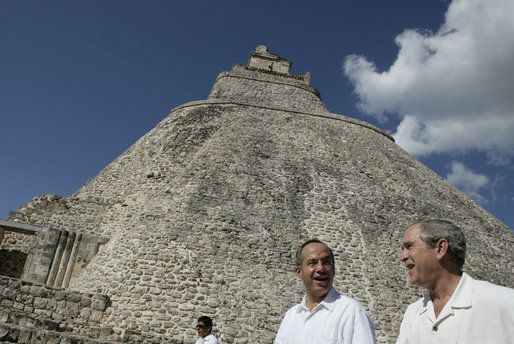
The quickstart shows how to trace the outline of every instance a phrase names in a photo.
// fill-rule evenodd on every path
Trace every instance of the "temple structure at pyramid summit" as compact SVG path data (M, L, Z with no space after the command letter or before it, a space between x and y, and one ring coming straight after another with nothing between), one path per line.
M468 240L468 257L464 269L472 276L512 287L514 233L481 207L399 147L387 133L367 123L327 111L317 90L310 86L309 73L301 77L289 73L291 62L271 53L262 45L251 53L247 66L237 64L218 76L207 99L178 106L154 128L68 198L52 195L37 196L0 223L0 341L24 343L46 340L50 343L194 343L196 319L202 314L214 318L214 331L222 343L272 343L285 311L303 298L304 286L294 273L294 251L304 240L315 237L327 243L334 251L336 260L335 288L361 302L374 321L378 343L394 343L405 307L424 292L407 284L405 269L398 259L404 228L414 220L427 217L447 218L463 228Z

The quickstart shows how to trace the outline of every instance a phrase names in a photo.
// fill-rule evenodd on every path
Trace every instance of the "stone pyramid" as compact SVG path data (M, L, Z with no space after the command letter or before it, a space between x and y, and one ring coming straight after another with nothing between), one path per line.
M223 343L272 343L284 312L303 297L303 285L294 274L293 252L302 241L314 236L328 243L336 254L336 277L334 283L338 290L360 301L374 320L378 343L394 343L405 306L421 294L422 290L407 286L405 269L399 261L400 244L404 228L414 220L427 217L447 218L464 228L469 243L468 258L464 269L473 276L509 286L513 284L513 232L458 190L400 148L387 133L367 123L348 117L330 113L323 104L318 91L310 86L309 75L297 76L289 73L291 63L260 46L250 56L247 66L234 65L232 70L219 74L207 99L178 106L160 123L69 198L39 196L2 221L5 236L2 247L9 260L26 259L25 268L16 270L12 263L9 282L15 288L45 288L50 291L49 299L59 299L58 292L75 293L84 298L109 300L90 311L91 320L81 318L82 310L69 320L58 320L58 306L40 313L18 306L34 319L44 317L65 323L70 332L80 334L93 327L109 342L192 343L196 340L195 321L199 315L210 315L215 321L214 331Z

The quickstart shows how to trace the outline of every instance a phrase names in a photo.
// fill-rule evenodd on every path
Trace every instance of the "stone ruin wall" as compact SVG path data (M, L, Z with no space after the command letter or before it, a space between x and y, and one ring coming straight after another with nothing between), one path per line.
M256 95L260 88L246 78L227 77L217 81L209 100L180 106L69 199L52 202L70 202L68 207L55 209L51 201L38 208L36 200L11 215L10 219L90 233L109 239L79 277L71 280L70 289L82 293L107 294L111 302L99 324L122 338L137 337L145 342L194 342L196 337L193 326L199 314L211 315L215 322L215 331L223 343L271 343L285 311L300 300L304 292L303 284L294 276L293 252L301 242L315 236L333 247L336 258L336 276L334 283L340 291L360 301L374 320L379 344L394 342L404 308L424 291L407 286L406 273L399 260L400 244L404 228L415 219L428 216L448 218L464 228L469 244L469 258L464 268L473 276L511 287L513 235L506 227L448 183L399 148L378 129L327 113L319 100L306 101L310 114L297 112L296 99L309 99L303 92L314 95L300 80L290 78L299 85L286 88L278 83L268 86L260 101ZM273 109L282 89L292 90L277 109ZM224 97L232 97L234 89L239 89L239 105L228 102ZM273 78L273 72L257 78Z
M197 314L207 314L216 319L217 331L225 342L271 342L285 310L301 298L303 287L293 274L293 253L297 244L314 235L330 244L336 255L336 283L341 291L359 300L371 315L376 325L379 342L387 343L388 333L397 333L400 318L392 322L390 318L422 292L405 284L405 273L398 260L401 231L413 218L411 214L448 216L465 227L480 228L494 236L498 222L477 220L478 207L459 192L447 193L447 183L408 155L381 148L390 144L387 137L380 135L367 138L369 129L328 119L310 117L296 118L295 114L227 105L208 109L184 108L176 111L75 195L78 200L100 194L106 199L123 200L103 212L95 232L105 236L110 233L111 240L96 258L95 271L87 271L81 280L72 281L72 288L86 292L96 291L108 294L113 301L103 326L126 329L160 338L177 338L185 341L194 339L192 323ZM467 232L474 275L508 285L512 280L496 268L497 264L513 265L503 260L488 261L483 257L495 252L474 252L473 246L483 247L485 241ZM357 145L339 149L337 142L327 142L342 125L341 143L359 141ZM294 143L298 156L280 156L284 146L302 138L300 143ZM269 141L269 133L284 131L291 135L278 142ZM424 197L413 193L421 179L427 181ZM174 154L172 165L159 158L159 154ZM132 163L146 153L150 163L142 165ZM439 204L453 204L458 211L452 212ZM200 151L205 146L215 147L216 153ZM249 120L245 111L252 111L258 119ZM408 166L405 170L395 171L396 164ZM233 124L225 129L220 125L228 120ZM237 138L240 131L252 134ZM464 205L470 213L460 212ZM80 217L75 215L74 220L81 224ZM152 189L152 197L144 196ZM371 267L362 261L374 262ZM503 239L513 241L507 234Z
M288 76L281 75L278 79L275 73L256 73L247 67L235 65L233 70L228 72L224 72L219 75L211 92L208 98L209 100L222 99L225 101L253 103L261 107L267 106L272 108L281 109L286 109L303 113L307 112L328 114L329 113L321 101L319 93L317 90L311 87L302 80L297 80Z
M68 230L72 229L79 233L97 235L102 234L97 232L100 224L104 218L104 214L107 203L99 199L93 200L70 198L54 195L42 195L36 197L15 212L10 212L8 219L11 221L49 227L60 230ZM33 236L10 232L6 232L4 240L0 245L0 248L7 247L25 252L29 251Z
M12 343L68 343L72 340L77 343L88 342L98 342L102 340L117 340L121 339L111 329L102 327L101 323L105 310L110 306L110 301L107 295L97 294L85 294L46 285L40 285L0 276L0 293L1 297L0 306L0 341ZM66 332L73 332L79 336L73 336L67 335Z
M71 231L84 234L99 235L98 231L99 225L102 221L105 213L106 203L99 200L94 201L86 200L79 200L75 198L66 198L55 195L42 195L36 197L15 212L10 212L8 220L16 222L24 223L57 229L63 231ZM0 257L5 263L0 266L0 275L20 278L24 264L31 247L35 245L36 236L27 234L9 231L5 231L3 241L0 242Z

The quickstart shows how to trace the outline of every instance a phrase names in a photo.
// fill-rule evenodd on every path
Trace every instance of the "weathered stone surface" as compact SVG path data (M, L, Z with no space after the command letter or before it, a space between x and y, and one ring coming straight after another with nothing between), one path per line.
M87 294L100 293L107 295L110 301L105 308L94 296L88 306L81 297L72 302L57 291L52 291L57 303L51 309L34 307L34 313L64 318L62 313L69 301L92 312L73 310L75 326L87 317L92 326L114 329L109 340L116 341L177 343L194 342L196 335L193 326L198 315L210 314L215 322L215 331L224 343L271 343L286 310L302 298L303 286L293 273L293 255L297 246L308 238L317 237L332 246L336 257L336 288L363 303L374 321L379 343L394 343L403 311L423 291L407 286L404 270L398 260L403 229L413 220L423 217L445 217L462 226L469 240L469 258L464 268L473 276L512 287L514 238L511 231L482 208L397 146L386 133L366 123L347 117L329 113L306 78L236 65L233 70L220 74L208 99L179 106L159 124L68 199L51 196L40 196L10 215L10 220L103 237L109 240L70 283L70 288ZM1 248L25 250L22 240L6 234ZM32 298L49 298L38 286L29 289ZM4 298L0 305L11 308L15 301Z
M16 325L16 330L8 332L13 336L17 333L23 338L31 338L34 333L31 329L41 329L47 331L62 331L66 329L71 329L78 332L82 329L89 329L92 325L97 328L106 308L111 303L107 295L95 294L83 294L76 292L67 292L61 288L52 287L0 276L0 293L2 301L7 301L13 297L20 301L16 303L5 305L0 303L0 324ZM80 303L64 300L66 292L71 300L80 300ZM99 302L97 306L98 310L92 310L92 301ZM111 330L107 327L103 332ZM18 342L23 342L18 338Z
M41 329L31 329L16 325L6 324L0 324L0 343L16 343L25 344L34 343L57 344L107 344L112 342L100 339L94 339L82 336L74 335ZM109 331L105 331L104 334L110 333ZM126 343L132 343L134 342L126 341ZM102 330L98 333L101 338L100 332L105 330Z

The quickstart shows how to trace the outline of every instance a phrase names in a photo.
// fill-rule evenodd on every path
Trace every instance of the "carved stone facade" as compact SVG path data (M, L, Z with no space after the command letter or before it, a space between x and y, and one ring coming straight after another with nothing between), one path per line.
M336 276L334 282L338 290L360 301L374 320L378 343L392 343L396 339L403 310L423 292L407 285L405 271L399 262L400 244L404 228L415 219L426 217L444 217L463 227L470 244L465 270L472 276L512 287L514 235L508 228L459 191L397 146L389 135L372 125L348 117L330 113L321 102L318 91L309 85L309 76L289 75L290 63L260 47L250 57L248 66L235 65L232 70L219 75L207 100L188 103L175 108L171 114L69 198L40 196L10 215L9 221L40 226L96 238L97 250L69 281L68 291L89 295L104 295L110 300L96 326L105 334L101 339L112 342L193 343L197 340L194 328L196 317L206 314L215 320L214 330L223 343L271 343L286 310L301 299L304 292L302 283L294 276L294 251L303 240L316 237L328 243L336 256ZM29 254L34 239L7 231L0 250ZM24 310L26 318L47 317L31 311L30 307Z

